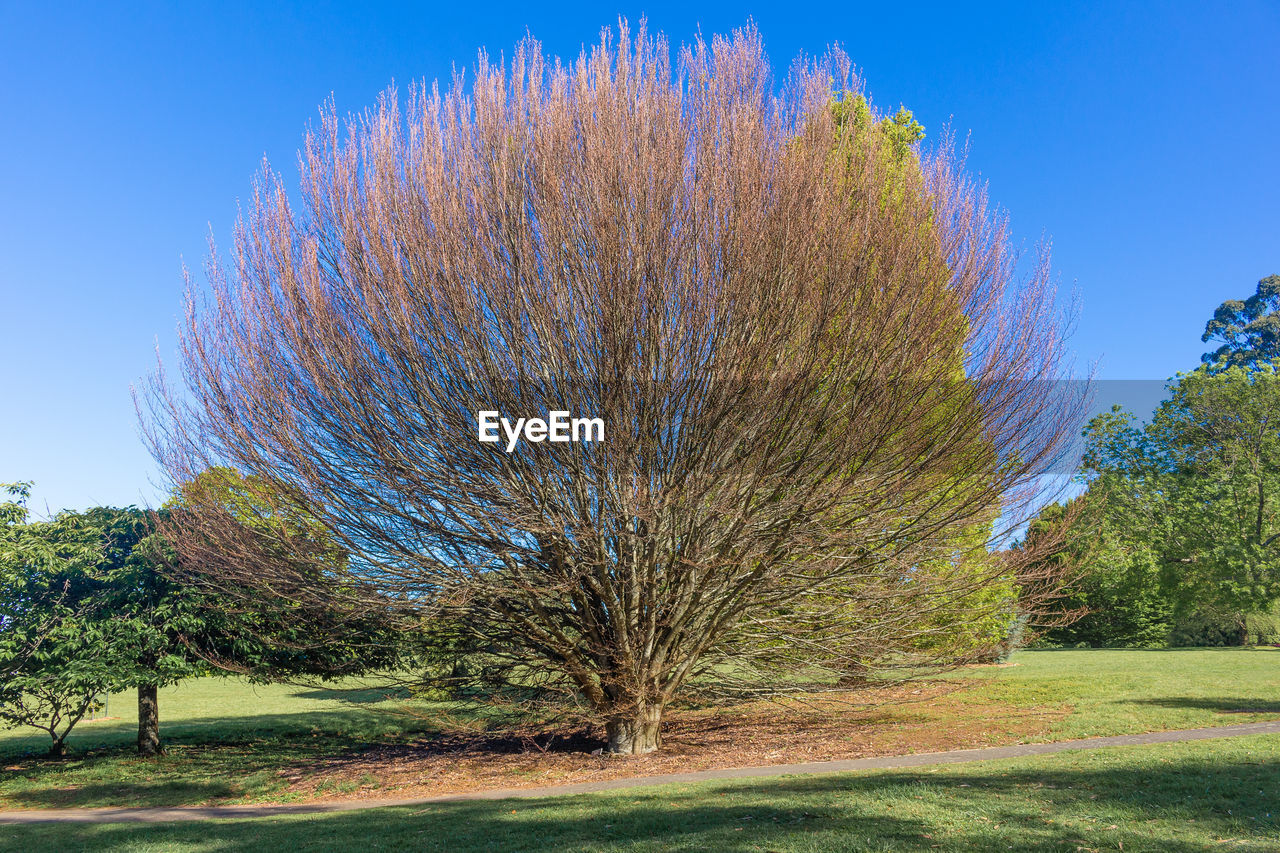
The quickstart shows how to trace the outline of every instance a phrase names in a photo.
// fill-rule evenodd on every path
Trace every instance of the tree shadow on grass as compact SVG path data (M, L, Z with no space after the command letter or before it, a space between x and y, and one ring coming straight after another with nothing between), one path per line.
M389 701L402 701L412 698L409 690L401 685L375 688L317 688L303 690L293 695L303 698L321 700L336 700L356 704L376 704Z
M239 718L214 726L177 724L164 728L166 755L154 758L140 758L126 739L86 749L83 742L74 741L76 752L62 760L49 760L40 751L0 757L0 808L127 807L215 804L238 800L277 799L299 780L319 778L355 763L392 765L403 760L557 752L587 754L604 744L595 733L584 729L546 732L538 729L487 731L442 730L428 719L384 720L336 710Z
M397 713L394 709L379 709L358 705L348 708L224 717L190 718L172 721L161 718L161 734L166 743L199 744L241 743L264 739L328 737L344 739L355 745L379 741L396 735L430 733L438 730L438 725L427 716ZM109 729L75 728L67 742L75 758L90 758L107 753L118 753L136 741L136 726L132 724ZM41 757L47 752L49 740L45 734L0 742L0 762Z
M367 713L357 707L351 711L331 710L285 714L269 714L225 720L190 720L161 726L167 754L156 758L140 758L132 748L137 734L128 731L73 733L69 742L73 751L65 760L46 759L47 746L39 741L12 744L0 754L0 808L7 804L30 808L120 806L166 806L276 796L292 783L281 771L303 763L323 764L343 755L414 739L432 738L437 733L430 721Z
M1191 709L1217 711L1223 713L1255 714L1270 713L1280 713L1280 701L1241 697L1200 697L1174 696L1124 700L1128 704L1141 704L1174 709Z
M14 807L26 809L122 807L122 794L128 797L128 807L168 807L199 803L223 801L242 795L230 777L221 781L194 781L178 778L133 782L125 784L114 782L70 785L64 788L15 792L7 797Z
M103 749L59 761L32 759L8 766L0 777L0 807L35 808L160 807L223 802L236 799L266 797L285 789L287 782L278 771L288 763L310 756L321 760L337 748L331 740L298 739L193 745L176 742L167 743L165 755L146 759L127 749Z
M1251 761L1247 752L1237 748L1223 758L1159 759L1160 752L1145 752L1140 762L1058 759L1008 769L777 778L759 782L641 789L575 797L446 803L304 817L143 825L5 827L14 850L30 850L40 845L114 850L147 846L234 851L285 847L292 851L377 848L454 851L633 850L813 851L826 850L1006 850L1155 849L1180 853L1231 840L1233 849L1277 849L1280 835L1272 810L1280 784L1280 769L1273 762Z

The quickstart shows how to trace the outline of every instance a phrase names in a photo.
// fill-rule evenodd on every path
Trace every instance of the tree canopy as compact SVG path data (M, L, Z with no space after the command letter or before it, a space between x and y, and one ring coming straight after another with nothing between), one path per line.
M96 704L100 694L133 686L135 672L131 646L140 639L134 625L123 619L105 619L96 599L102 585L98 572L103 556L105 528L67 513L48 521L29 522L24 502L30 491L26 483L4 485L10 499L1 504L4 523L0 527L0 657L0 721L10 726L29 725L46 731L51 738L50 755L63 755L68 734Z
M51 754L65 753L67 735L103 694L136 688L139 706L138 751L146 756L161 751L158 688L197 675L235 672L262 679L352 674L394 664L402 650L385 616L363 608L357 617L341 612L342 596L330 595L322 609L279 595L251 602L225 593L203 580L209 567L191 564L181 568L163 533L169 509L156 513L135 508L96 507L82 512L62 512L47 522L28 522L25 508L26 484L8 485L10 500L0 505L0 672L5 675L0 692L0 722L38 727L51 734ZM245 490L223 485L223 498L239 506L241 518L250 518ZM286 520L259 517L259 522L307 526L295 515ZM210 474L192 488L212 488ZM330 548L330 566L341 560Z
M1220 342L1220 347L1202 356L1202 362L1212 365L1249 367L1264 361L1280 361L1280 275L1270 275L1260 280L1253 295L1244 300L1231 299L1222 303L1208 322L1201 338L1202 342Z
M1019 279L1003 220L947 156L921 158L908 142L919 132L907 117L872 134L849 130L858 155L840 157L838 98L858 90L841 55L800 66L776 89L757 33L750 29L670 54L664 40L624 28L570 64L551 62L530 39L501 68L483 59L466 88L413 90L405 107L391 92L363 119L328 116L305 145L298 210L278 177L268 171L239 230L230 262L210 257L208 301L193 300L183 338L182 395L157 380L148 428L157 455L180 487L207 470L228 469L303 507L347 560L338 584L307 568L328 558L287 525L248 527L213 493L174 509L172 539L180 559L216 566L226 589L321 600L338 594L403 613L409 625L448 626L473 657L469 671L497 685L555 695L602 721L614 752L657 749L662 709L684 690L818 690L864 636L852 613L912 626L963 600L979 613L1000 603L968 594L1005 582L1009 566L952 572L961 531L987 531L961 550L1000 535L992 521L1027 512L1026 498L1066 450L1078 402L1044 393L1062 373L1061 325L1045 256ZM605 442L524 444L510 451L474 440L478 410L541 418L556 410L605 419Z
M1178 376L1170 385L1170 394L1145 425L1118 407L1089 421L1082 470L1096 514L1087 537L1077 547L1089 551L1085 573L1073 591L1075 603L1094 610L1078 622L1051 635L1056 641L1104 644L1151 645L1168 641L1178 621L1227 621L1234 625L1238 643L1245 640L1249 615L1270 610L1280 597L1280 376L1271 362L1251 360L1248 366L1227 359Z

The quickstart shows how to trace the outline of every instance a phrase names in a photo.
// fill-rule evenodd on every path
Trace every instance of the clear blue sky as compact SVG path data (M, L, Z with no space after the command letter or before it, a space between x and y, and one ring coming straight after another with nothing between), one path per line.
M620 14L648 21L676 42L756 20L776 67L840 41L862 70L872 97L882 107L909 105L932 134L948 122L972 140L970 166L989 179L993 198L1011 210L1016 235L1029 244L1049 234L1063 285L1077 289L1082 308L1073 344L1082 364L1098 360L1102 378L1160 379L1197 364L1204 321L1224 298L1250 294L1258 278L1280 270L1280 9L1276 2L1043 4L811 3L538 4L214 3L55 5L0 2L0 480L35 479L35 510L155 501L153 466L138 437L128 387L152 369L156 344L169 355L181 306L181 261L199 267L210 227L224 239L262 156L291 169L304 127L331 92L341 110L362 110L392 80L448 78L452 64L471 65L478 47L507 52L528 27L552 53L571 55Z

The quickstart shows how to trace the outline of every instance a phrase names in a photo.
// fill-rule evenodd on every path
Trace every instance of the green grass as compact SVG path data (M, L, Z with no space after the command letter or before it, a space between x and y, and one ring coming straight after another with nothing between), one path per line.
M1088 751L936 769L793 777L708 784L668 786L559 798L451 803L312 816L150 825L46 825L0 827L0 851L80 850L145 851L340 850L514 851L697 850L737 851L1060 850L1188 851L1210 849L1273 851L1280 848L1280 735Z
M210 678L189 681L160 691L161 728L167 754L147 760L132 753L137 727L136 696L127 693L110 697L108 719L80 724L69 738L74 754L65 761L29 761L47 750L48 736L15 730L0 733L0 767L21 760L21 770L0 770L0 807L101 806L123 805L164 806L211 802L286 801L292 798L283 791L289 783L278 771L368 744L383 743L434 730L439 721L431 715L439 706L390 698L380 690L333 690L283 685L254 685L240 679Z
M170 753L158 759L142 759L128 751L136 732L136 709L132 695L112 696L110 712L121 719L83 724L70 738L75 755L62 763L30 760L48 747L41 733L0 732L0 808L148 806L292 800L282 768L296 768L300 774L319 761L368 744L400 740L434 730L436 705L384 699L378 691L351 693L280 685L254 686L236 679L201 679L164 690L161 695L162 730ZM1280 717L1280 649L1213 649L1166 651L1026 651L1014 656L1018 667L964 670L975 686L927 704L891 705L882 715L891 727L900 719L903 729L940 726L963 715L988 714L992 706L1006 708L1009 720L1031 709L1064 709L1038 741L1237 723ZM1010 740L997 724L991 731L992 743ZM402 713L407 706L419 716Z
M422 724L397 713L407 702L395 698L387 699L386 690L330 690L279 684L256 685L239 678L204 678L191 680L160 690L159 699L163 737L183 741L214 742L256 736L323 732L358 740L378 739ZM107 719L81 722L69 739L70 746L81 749L129 745L136 740L137 726L136 694L129 692L109 696ZM49 737L35 729L0 731L0 757L29 752L40 753L48 749Z
M1022 651L1012 657L1017 667L970 670L965 672L986 682L980 689L956 694L957 702L1000 702L1014 709L1045 705L1068 705L1071 712L1051 727L1051 740L1241 723L1280 717L1280 648L1236 648L1157 650L1080 650Z

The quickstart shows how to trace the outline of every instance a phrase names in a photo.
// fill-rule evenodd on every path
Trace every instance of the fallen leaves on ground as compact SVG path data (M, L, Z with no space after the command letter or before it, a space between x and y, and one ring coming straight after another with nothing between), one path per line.
M726 768L800 763L994 746L1045 737L1052 723L1066 715L1067 707L1010 708L1006 706L959 700L958 684L938 681L927 685L859 691L790 703L758 702L726 709L670 710L664 722L662 750L651 755L621 757L596 754L602 742L597 732L530 728L495 735L460 729L407 743L378 745L328 757L318 757L281 769L280 774L291 782L289 792L304 798L347 799L426 796L497 789L541 787Z

